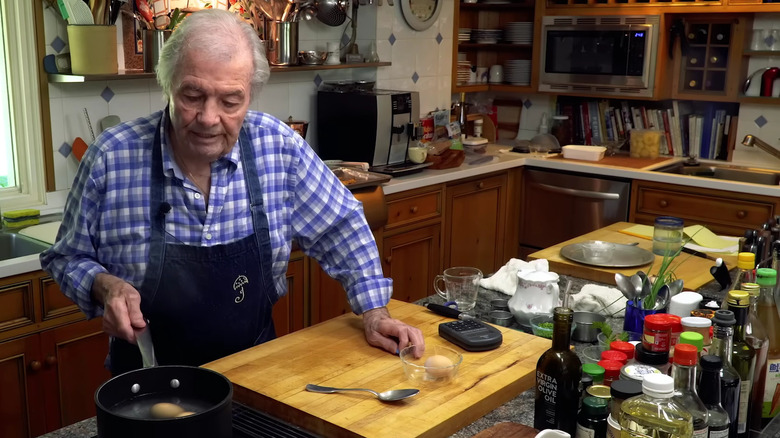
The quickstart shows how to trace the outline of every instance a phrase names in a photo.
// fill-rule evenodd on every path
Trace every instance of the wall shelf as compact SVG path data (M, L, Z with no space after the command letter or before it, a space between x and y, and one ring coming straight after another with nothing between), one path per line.
M120 70L118 74L81 75L63 74L48 74L49 83L79 83L97 81L128 80L141 79L153 79L157 76L153 73L148 73L141 70ZM271 73L279 73L303 71L330 70L341 69L382 67L391 65L391 62L376 62L374 63L348 64L330 65L307 65L285 66L271 66Z
M780 98L776 97L764 97L746 96L742 95L738 97L738 102L742 104L749 104L772 105L780 105Z

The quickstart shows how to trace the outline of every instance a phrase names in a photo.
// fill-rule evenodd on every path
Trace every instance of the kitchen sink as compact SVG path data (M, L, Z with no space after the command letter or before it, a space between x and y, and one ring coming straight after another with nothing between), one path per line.
M0 261L36 254L40 253L51 246L47 243L23 236L18 234L5 232L0 232Z
M653 170L657 172L694 176L713 179L743 182L756 184L769 185L780 185L780 171L775 171L763 169L720 164L702 163L692 166L686 166L681 162L670 164Z

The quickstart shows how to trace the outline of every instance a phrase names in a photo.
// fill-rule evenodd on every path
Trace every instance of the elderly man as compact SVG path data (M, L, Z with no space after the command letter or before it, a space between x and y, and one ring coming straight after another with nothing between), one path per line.
M142 366L135 335L149 322L159 363L198 365L275 338L270 309L286 291L285 275L293 239L331 275L343 284L354 312L362 314L367 342L393 353L411 343L419 356L425 348L421 331L391 317L385 306L392 292L392 280L383 277L376 246L360 204L319 159L305 141L281 121L269 115L247 110L270 73L262 44L250 26L226 11L206 10L191 14L165 44L156 75L169 104L165 110L109 129L98 138L85 154L69 196L57 243L41 255L42 266L89 318L103 315L104 329L112 338L108 366L115 375Z

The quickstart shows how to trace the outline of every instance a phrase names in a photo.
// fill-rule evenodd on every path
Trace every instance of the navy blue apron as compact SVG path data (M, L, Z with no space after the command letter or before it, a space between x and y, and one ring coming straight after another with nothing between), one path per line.
M271 309L278 298L271 273L272 262L269 225L263 209L262 192L254 159L254 153L245 130L241 130L239 140L241 159L250 199L254 233L235 242L208 247L192 246L165 242L165 216L170 207L164 200L164 180L160 136L158 126L153 149L151 180L151 243L147 268L141 288L141 311L149 321L158 365L185 365L198 366L275 338ZM115 375L143 367L138 347L118 338L112 338L109 356L110 371Z

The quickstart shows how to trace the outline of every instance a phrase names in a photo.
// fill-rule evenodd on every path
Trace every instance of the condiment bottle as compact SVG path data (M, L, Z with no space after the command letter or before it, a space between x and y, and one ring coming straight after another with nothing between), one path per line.
M603 398L593 397L586 397L583 401L583 405L577 417L577 427L575 437L592 438L606 438L607 419L609 402Z
M555 307L553 317L553 336L551 348L541 355L537 363L536 374L534 428L538 430L551 429L560 429L574 436L576 430L576 415L571 414L577 411L580 397L579 390L582 366L579 358L570 348L570 338L573 313L571 309L563 307Z
M619 379L620 375L620 371L623 366L621 362L613 360L605 360L603 359L597 364L605 369L603 385L610 386L613 381Z
M662 374L662 372L657 368L653 366L637 363L626 365L621 369L621 376L620 380L631 380L641 382L646 374Z
M626 355L627 359L626 365L633 362L635 351L634 345L628 342L622 341L612 341L609 346L610 350L619 351Z
M626 365L628 359L626 355L620 351L613 350L609 350L602 352L602 357L601 355L602 360L608 360L617 361L621 363L622 365Z
M682 331L681 317L677 315L670 314L666 314L666 318L669 320L671 328L670 331L670 336L669 357L671 363L674 353L675 345L679 342L679 338Z
M671 322L666 314L651 314L644 317L642 344L645 350L653 352L668 352L671 340Z
M739 290L731 290L728 296L728 309L734 313L735 320L732 351L732 364L739 374L740 378L740 393L738 419L737 436L743 438L749 434L748 425L748 415L756 354L755 350L745 338L745 326L747 321L749 304L749 296L747 292Z
M733 290L742 290L742 283L755 283L755 254L748 252L738 252L737 271L736 276L732 284ZM725 309L727 308L726 299L724 299L721 308Z
M668 374L670 367L668 359L668 352L665 351L657 352L650 351L644 348L643 343L638 343L635 348L635 359L637 363L654 366L660 370L662 374Z
M603 383L604 379L604 375L605 371L603 367L597 364L591 363L587 363L582 365L582 373L589 375L592 379L592 383L598 385Z
M706 354L708 352L711 341L711 336L710 334L712 323L710 319L702 317L691 316L680 319L683 327L683 331L697 332L702 335L702 354Z
M740 377L738 372L732 365L733 327L737 323L732 310L716 310L713 320L714 328L712 343L710 352L720 358L722 362L722 366L720 374L721 382L721 404L728 414L730 423L729 437L737 437L737 427L739 411L740 391Z
M693 430L693 423L691 414L673 399L674 389L674 381L671 376L652 374L645 377L642 383L643 394L639 396L626 400L622 403L619 422L622 430L622 435L627 437L640 436L654 437L659 436L670 437L691 437Z
M747 284L743 284L743 289L750 293L748 315L745 327L745 340L755 349L755 360L749 408L748 428L761 429L763 403L765 388L767 359L770 339L764 324L758 315L758 305L762 293L771 296L774 290L776 273L773 269L761 268L756 270L756 287L746 288Z
M780 397L776 391L780 383L780 317L773 292L776 281L776 269L765 270L763 268L758 270L761 275L758 280L761 287L757 310L758 316L769 336L764 372L764 388L763 399L761 400L762 412L761 426L751 425L754 429L758 428L762 429L778 413L776 398Z
M710 355L706 355L701 358L700 363L702 371L699 387L699 394L702 401L707 409L708 431L709 438L728 438L730 421L728 414L720 402L721 381L720 374L722 361L718 356Z
M696 367L698 359L698 352L695 346L688 344L679 344L676 353L672 367L672 376L674 380L674 399L687 409L691 414L693 418L693 438L707 438L708 429L707 416L707 409L699 397L697 393L695 384L696 380Z
M642 394L642 385L641 381L631 380L619 380L614 382L610 389L611 400L610 413L614 418L619 419L621 406L625 400Z

